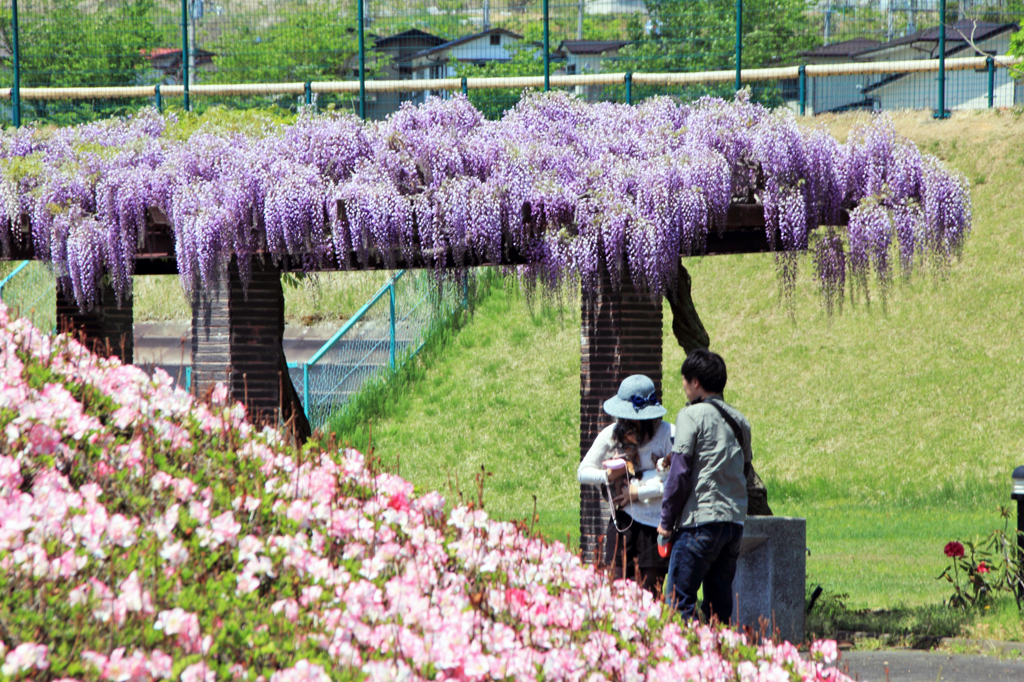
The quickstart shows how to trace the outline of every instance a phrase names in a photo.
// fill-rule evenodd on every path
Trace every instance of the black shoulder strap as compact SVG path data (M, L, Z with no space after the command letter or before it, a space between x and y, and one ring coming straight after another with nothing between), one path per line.
M712 406L716 409L731 428L742 449L745 449L745 439L744 434L741 428L734 418L716 401L712 399L706 399L703 402Z

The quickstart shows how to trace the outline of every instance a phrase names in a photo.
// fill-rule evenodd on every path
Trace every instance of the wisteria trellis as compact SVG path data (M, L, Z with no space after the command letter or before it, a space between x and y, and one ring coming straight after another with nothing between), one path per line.
M817 244L817 273L829 301L848 279L862 283L873 268L884 284L890 280L890 245L897 244L904 272L925 254L946 259L959 252L970 229L971 207L967 181L896 134L883 116L854 131L844 145L823 130L799 126L792 115L751 104L742 92L731 102L710 98L682 106L665 97L634 106L584 103L563 93L527 96L499 122L488 121L462 97L406 107L384 122L364 124L350 115L305 113L291 126L267 125L257 132L227 132L207 125L185 139L169 133L169 120L148 109L135 117L55 130L25 128L0 134L0 244L6 252L22 235L10 226L27 214L35 253L51 261L62 282L84 306L94 302L97 279L106 272L120 297L129 293L136 249L146 230L146 207L158 208L171 218L178 269L186 290L212 283L235 253L245 272L249 255L289 256L311 269L329 264L359 268L376 249L387 264L422 253L435 268L501 261L513 250L530 274L552 284L567 276L591 284L603 265L617 282L626 275L641 289L658 295L675 280L679 254L701 253L708 231L722 227L730 202L763 203L771 247L783 252L807 249L810 229L839 223L842 211L849 211L848 239L824 238Z

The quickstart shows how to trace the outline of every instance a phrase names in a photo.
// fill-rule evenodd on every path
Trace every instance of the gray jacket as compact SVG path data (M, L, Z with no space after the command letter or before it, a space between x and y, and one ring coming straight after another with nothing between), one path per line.
M741 523L746 519L747 505L747 491L744 464L751 461L750 436L750 424L743 414L723 401L720 396L712 396L700 402L689 405L678 413L671 467L664 486L661 525L667 529L689 527L712 522L728 522ZM741 447L732 429L715 407L706 403L713 400L725 409L743 431L745 447Z

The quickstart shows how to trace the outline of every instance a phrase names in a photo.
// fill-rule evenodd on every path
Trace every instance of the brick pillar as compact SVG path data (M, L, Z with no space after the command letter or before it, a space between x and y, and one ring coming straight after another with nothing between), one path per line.
M621 381L631 374L644 374L652 379L661 398L662 358L662 299L653 301L646 295L637 293L627 277L618 292L614 290L607 273L603 273L595 292L583 292L581 336L581 377L580 458L584 457L599 432L613 421L602 409L603 402L615 394ZM602 556L604 535L610 514L603 491L594 486L581 486L580 509L581 548L584 562L597 562Z
M130 295L119 307L116 294L112 286L108 284L101 284L97 293L97 303L92 309L85 311L80 309L73 295L65 295L60 286L57 287L56 300L56 327L59 332L73 333L92 351L104 357L115 356L120 358L123 363L130 365L133 361L134 337L133 332L133 299Z
M203 398L219 380L226 383L234 400L240 401L247 406L251 419L257 423L264 421L277 426L281 417L281 397L289 389L294 393L289 375L281 370L283 366L284 300L279 270L273 265L254 260L247 289L243 288L236 263L232 261L228 271L214 288L197 290L193 303L192 330L192 388L195 395Z

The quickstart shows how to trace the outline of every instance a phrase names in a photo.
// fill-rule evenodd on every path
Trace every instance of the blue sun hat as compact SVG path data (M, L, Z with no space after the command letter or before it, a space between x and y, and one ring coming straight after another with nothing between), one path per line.
M666 414L667 410L658 401L655 385L651 379L644 375L637 374L628 377L621 382L616 396L606 401L603 406L605 412L613 417L632 420L647 420L660 418Z

